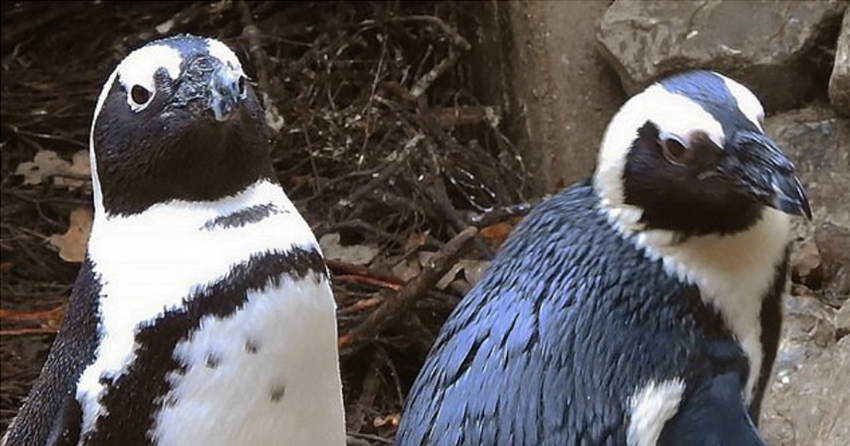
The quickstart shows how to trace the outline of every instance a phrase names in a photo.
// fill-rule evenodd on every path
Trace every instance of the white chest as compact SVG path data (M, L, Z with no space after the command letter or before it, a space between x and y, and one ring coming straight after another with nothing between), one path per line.
M173 374L170 379L172 390L165 398L165 407L157 416L153 436L160 446L200 445L204 446L294 444L339 446L344 444L343 413L340 378L336 348L335 308L327 281L316 282L310 277L297 281L285 280L277 287L249 294L248 302L240 311L227 319L205 318L190 340L178 344L174 354L186 368L184 375Z
M206 317L192 336L178 345L173 355L188 371L183 377L174 376L166 407L157 417L153 436L163 445L267 444L268 435L305 438L301 444L343 444L342 403L336 344L335 304L328 283L311 275L296 281L286 277L276 286L249 293L247 301L238 311L222 319ZM181 308L186 298L226 277L234 267L264 253L285 253L296 247L319 249L308 226L278 185L261 181L235 196L213 203L171 202L157 205L140 214L127 217L97 216L88 249L101 285L99 343L94 362L82 373L76 393L83 409L83 433L92 428L103 408L98 401L104 390L100 377L120 378L137 356L136 333L141 324L154 321L170 310ZM273 205L275 212L245 224L209 226L214 219L261 205ZM314 416L318 406L327 422L310 431L303 416Z

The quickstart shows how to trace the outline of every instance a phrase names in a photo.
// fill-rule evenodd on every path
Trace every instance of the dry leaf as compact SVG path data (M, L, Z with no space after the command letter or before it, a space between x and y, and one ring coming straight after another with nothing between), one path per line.
M24 176L24 184L31 185L41 184L45 177L53 176L54 185L71 189L80 188L90 183L86 180L74 177L90 177L89 151L85 150L78 151L73 155L71 164L64 160L55 151L43 150L37 153L32 161L19 164L15 173ZM62 176L63 174L73 176L73 177Z
M320 238L319 243L324 254L325 258L344 262L356 265L368 265L378 254L378 248L370 245L352 245L344 246L340 244L340 233L329 233Z
M74 263L81 263L85 258L87 243L91 229L92 221L92 211L87 208L77 208L72 211L70 215L70 225L66 233L53 235L49 239L50 244L59 249L59 255L64 261Z
M384 427L384 426L397 427L399 423L400 419L400 414L391 414L386 416L376 416L373 420L373 426L377 428Z
M468 289L475 285L482 277L490 263L489 261L485 261L466 259L462 259L455 264L435 285L439 290L443 290L453 283L456 279L466 281L466 285L461 288ZM458 277L459 273L463 273L462 277Z
M513 224L506 222L500 222L483 228L478 234L483 238L495 249L499 248L511 232L514 226Z

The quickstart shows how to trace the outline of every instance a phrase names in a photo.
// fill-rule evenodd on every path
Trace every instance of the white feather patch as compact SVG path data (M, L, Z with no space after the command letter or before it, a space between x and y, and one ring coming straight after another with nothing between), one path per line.
M335 304L328 283L323 280L317 283L309 276L301 281L284 280L278 287L250 293L247 302L239 312L223 320L211 316L203 319L199 330L175 349L175 357L188 367L185 375L173 375L171 379L172 391L165 397L166 407L158 414L152 436L159 446L203 445L208 446L290 444L324 446L342 446L345 442L340 376L336 346ZM214 358L215 366L209 366L209 358Z
M215 39L208 38L206 40L209 54L218 59L226 66L232 70L238 71L240 74L244 75L240 61L234 52L225 44Z
M172 201L155 205L140 214L128 216L114 216L96 213L88 249L94 264L94 273L101 281L101 339L94 362L84 372L78 384L77 396L83 405L84 428L90 428L100 409L97 399L104 388L99 381L100 375L119 376L135 357L135 329L140 323L154 320L167 310L180 307L183 300L204 285L214 283L227 275L232 266L247 261L252 255L269 252L286 252L294 246L319 249L312 231L277 184L262 180L236 195L214 202L194 202ZM253 206L271 203L280 211L260 221L243 226L224 228L203 229L205 223L214 218Z
M130 99L130 95L127 96L127 102L134 111L140 110L152 100L157 93L155 86L154 75L159 69L165 69L171 79L176 79L181 73L182 56L177 50L166 45L152 44L135 50L122 60L116 69L117 79L128 93L136 85L143 87L151 93L150 99L144 104L137 104ZM107 88L111 87L111 83L107 83Z
M747 88L740 83L718 73L715 73L723 80L731 94L736 100L739 110L760 130L762 130L762 122L764 118L764 111L762 105L756 96Z
M651 381L644 387L635 393L630 399L630 415L627 433L627 446L655 446L665 424L669 420L675 415L681 402L686 387L684 382L678 378L657 383Z
M662 260L666 270L681 280L698 285L703 302L718 310L727 325L741 346L749 361L750 373L744 392L745 402L750 403L761 368L763 353L760 339L761 333L760 317L762 302L775 278L776 268L783 259L790 232L790 224L788 215L766 207L761 218L751 229L728 236L712 235L693 237L677 244L673 232L656 230L640 232L634 239L639 247L644 248L649 257Z

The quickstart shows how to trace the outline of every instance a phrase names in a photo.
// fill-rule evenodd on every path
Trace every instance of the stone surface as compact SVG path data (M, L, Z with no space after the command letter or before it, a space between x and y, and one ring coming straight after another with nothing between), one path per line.
M476 3L470 22L476 23L477 29L464 34L473 36L473 65L477 74L478 96L490 98L505 111L505 129L523 156L539 192L550 193L590 175L594 169L600 141L607 123L626 98L616 75L603 58L596 45L596 27L608 6L608 2L592 1L545 2L502 2L493 0L487 3L482 15L480 5Z
M761 429L767 443L773 446L847 446L850 442L850 366L850 337L845 337L837 343L812 354L810 358L793 368L779 371L771 389L766 398L761 423Z
M782 110L792 108L817 95L820 81L816 54L824 48L834 46L837 27L847 3L843 0L821 1L724 1L709 0L671 2L652 2L617 0L605 14L598 35L601 45L619 74L624 87L632 94L663 75L695 68L709 68L728 74L753 88L769 110Z
M838 41L832 74L830 78L828 91L830 100L834 108L841 113L845 115L850 115L850 8L845 12L840 35Z

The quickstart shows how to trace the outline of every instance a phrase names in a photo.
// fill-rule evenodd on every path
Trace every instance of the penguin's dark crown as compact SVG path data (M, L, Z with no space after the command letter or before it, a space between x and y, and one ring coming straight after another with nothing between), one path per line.
M141 212L153 205L172 200L197 201L213 201L233 194L262 178L273 178L269 156L269 138L262 109L236 55L218 40L182 35L152 42L130 53L116 68L103 87L93 119L90 141L97 206L109 215L129 215Z
M765 205L789 214L812 215L802 185L794 174L794 166L762 130L763 108L754 94L740 83L714 72L693 71L662 80L630 99L611 121L604 137L594 178L594 186L601 199L602 205L619 227L629 233L655 229L671 231L683 236L736 233L747 229L759 221Z

